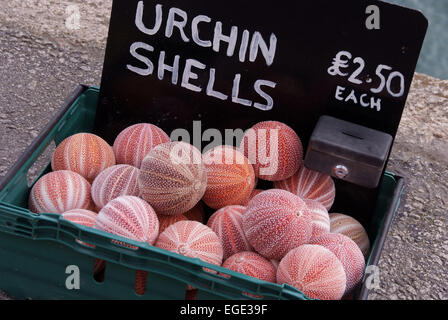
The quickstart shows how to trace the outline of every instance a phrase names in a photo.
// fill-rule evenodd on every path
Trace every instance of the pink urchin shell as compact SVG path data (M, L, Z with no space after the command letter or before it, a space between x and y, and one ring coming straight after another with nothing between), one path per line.
M370 243L369 238L365 229L356 219L350 216L342 214L336 213L330 213L330 232L335 233L342 234L349 237L351 239L356 243L363 253L364 257L368 256L370 249Z
M330 232L330 220L329 215L327 210L320 202L308 199L304 199L305 203L306 203L311 214L312 224L313 227L312 238L325 234Z
M279 181L290 177L298 170L302 162L303 151L303 147L300 139L294 130L285 124L277 121L264 121L256 124L246 132L240 145L240 149L253 165L256 177L270 181Z
M138 179L138 175L139 169L129 165L115 165L108 168L101 172L95 179L92 185L92 197L98 209L100 209L106 205L110 201L122 195L139 196Z
M102 170L116 164L115 156L112 147L107 144L108 143L98 136L90 133L78 133L63 140L54 151L51 163L53 171L62 170L68 170L78 173L88 180L90 184Z
M163 232L167 228L173 224L180 221L189 220L182 214L178 215L158 215L159 221L159 234Z
M144 123L140 123L131 126L123 130L116 138L114 142L113 149L118 163L131 165L140 168L141 163L150 150L156 146L163 143L169 142L170 140L169 136L160 128L152 124Z
M97 229L137 241L146 242L152 245L154 244L157 238L159 229L159 223L157 215L151 206L143 200L134 196L121 196L113 200L103 207L97 216L94 226Z
M255 187L255 176L253 167L245 156L235 148L230 146L219 146L210 150L203 155L203 160L205 164L207 172L207 185L205 193L202 199L208 207L215 209L219 209L231 205L240 205L246 202Z
M39 179L32 188L29 197L29 210L35 213L61 213L74 209L81 209L94 210L94 204L91 197L91 186L87 180L77 173L65 170L50 172Z
M306 243L310 240L312 233L312 226L310 213L304 201L297 196L287 191L276 189L270 189L259 194L250 201L243 216L243 227L247 239L257 252L269 259L275 259L280 260L287 252L296 247Z
M138 179L141 197L149 203L155 209L158 214L170 215L181 214L191 209L200 201L204 194L207 186L207 172L205 166L202 161L202 156L198 149L191 145L183 142L171 142L159 145L152 149L144 159L141 166Z
M200 259L205 262L221 266L223 257L223 249L220 240L214 231L206 226L196 221L180 221L168 227L164 232L160 234L156 244L157 247L189 257Z
M202 202L203 201L199 201L197 205L196 205L191 209L184 213L182 214L189 220L191 220L196 221L202 223L204 223L205 213L204 206Z
M243 252L239 252L231 256L227 259L223 263L222 267L265 281L272 282L276 283L276 269L272 263L268 260L259 254L254 252L247 251Z
M265 190L259 189L254 189L247 200L248 201L245 201L242 205L247 207L248 204L255 196L264 191Z
M89 210L81 209L74 209L69 211L65 212L61 215L64 219L76 224L93 228L97 213ZM100 268L104 266L104 262L99 262L102 261L97 259L95 262L95 272L99 270ZM89 247L94 247L94 246L76 239L76 241L80 243Z
M273 264L277 271L277 268L278 270L279 261L274 259L270 259L270 262Z
M341 299L345 291L346 285L346 275L342 264L336 256L330 250L318 245L311 245L307 244L298 247L290 251L280 262L277 271L277 283L282 284L286 283L296 288L306 294L309 298L325 300L337 300Z
M347 282L346 289L346 293L350 293L361 280L364 274L365 266L365 262L363 254L355 242L346 236L341 234L329 233L313 239L310 244L320 245L328 249L335 254L342 264L346 273Z
M85 226L93 228L95 220L97 216L97 213L88 210L80 209L73 209L62 214L61 216L65 219L74 223ZM95 259L94 264L94 273L95 275L104 270L106 265L105 261L99 259ZM94 248L95 246L78 240L77 238L76 241L86 246Z
M278 181L274 183L275 188L277 188L289 191L304 199L308 199L317 201L323 204L328 212L333 204L335 197L335 187L333 179L328 175L308 169L302 165L298 171L291 177L282 181Z
M98 214L94 212L89 210L81 209L74 209L63 213L62 216L65 219L74 223L93 228L95 220Z
M214 213L209 219L207 224L219 237L223 246L224 254L223 258L226 259L236 253L243 251L253 251L253 249L246 238L243 230L242 221L242 217L247 207L236 206L229 206L222 208Z

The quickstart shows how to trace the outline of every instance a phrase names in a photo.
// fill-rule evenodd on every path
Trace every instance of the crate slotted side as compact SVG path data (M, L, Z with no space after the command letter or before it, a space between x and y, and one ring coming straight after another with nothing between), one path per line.
M27 183L27 171L53 140L57 145L67 137L80 132L92 132L99 92L98 88L79 86L67 101L61 110L35 140L16 164L0 182L0 288L15 298L52 299L184 299L188 283L199 289L197 299L296 299L305 300L310 299L292 286L269 283L194 259L185 257L145 244L70 223L56 214L35 215L27 210L28 196L31 187ZM377 206L368 230L371 236L372 248L367 265L377 265L386 236L399 202L403 187L403 179L387 172L383 177ZM80 273L80 290L67 290L66 283L70 273L66 273L66 268L71 265L78 266ZM140 295L134 291L134 283L137 269L148 271L145 294ZM100 282L93 277L95 258L107 261L104 281ZM356 299L367 299L366 276L352 297ZM114 244L112 240L120 240L138 247L137 251ZM49 163L34 182L52 169ZM94 248L83 245L80 241L93 245ZM207 272L204 267L213 271ZM221 274L231 275L226 277Z

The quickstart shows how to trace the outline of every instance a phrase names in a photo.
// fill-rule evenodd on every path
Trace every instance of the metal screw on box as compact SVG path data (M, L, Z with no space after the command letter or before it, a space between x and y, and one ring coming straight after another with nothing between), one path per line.
M334 169L333 171L336 176L341 179L343 179L348 175L349 171L344 165L337 165Z

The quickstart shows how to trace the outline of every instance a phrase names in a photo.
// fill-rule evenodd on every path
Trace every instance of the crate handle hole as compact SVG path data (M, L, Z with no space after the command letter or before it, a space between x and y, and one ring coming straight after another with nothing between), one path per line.
M99 259L95 259L94 264L94 269L93 276L95 281L99 283L103 283L105 278L106 266L106 261Z
M198 289L192 288L187 287L184 300L197 300L198 293Z
M252 294L247 292L242 292L242 295L248 297L252 299L261 300L264 298L263 296L259 295Z
M136 294L142 296L145 294L146 290L146 286L148 274L148 272L146 271L137 270L136 273L134 286L134 290Z
M78 239L75 239L75 240L77 243L78 244L84 247L92 249L95 248L95 245L89 244Z
M203 271L215 277L217 277L223 279L227 279L227 280L231 278L232 276L228 274L222 272L218 272L214 270L204 267L203 266Z
M137 251L139 248L135 246L122 241L112 240L111 239L111 244L118 247L130 250Z

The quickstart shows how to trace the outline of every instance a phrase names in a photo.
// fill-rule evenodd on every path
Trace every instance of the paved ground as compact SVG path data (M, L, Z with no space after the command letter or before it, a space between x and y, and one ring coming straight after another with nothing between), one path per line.
M0 176L4 175L20 155L54 114L70 92L80 83L99 86L111 1L97 0L80 1L32 0L0 0L0 131ZM369 299L448 299L448 221L447 217L448 193L448 81L441 81L422 75L416 75L403 119L392 154L389 169L407 178L406 204L400 208L388 237L380 263L380 288L370 294ZM77 4L80 10L80 30L68 30L65 23L69 13L66 9L69 4Z

